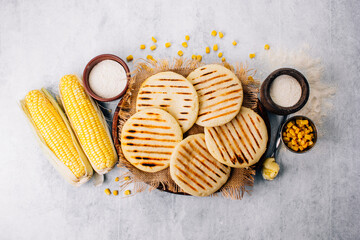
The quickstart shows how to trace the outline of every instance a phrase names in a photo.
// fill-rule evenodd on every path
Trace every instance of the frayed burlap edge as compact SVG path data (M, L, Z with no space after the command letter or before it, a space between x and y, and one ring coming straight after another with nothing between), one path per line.
M161 189L170 192L180 194L185 194L182 190L170 177L169 168L156 173L148 173L137 169L131 163L127 161L122 152L120 145L120 136L121 130L124 124L135 112L135 102L132 98L136 97L140 85L150 76L159 72L166 71L172 71L180 74L186 77L191 71L205 64L196 60L180 58L175 58L171 60L162 59L160 60L149 60L140 59L135 62L135 70L132 72L128 90L119 104L117 131L118 139L115 139L116 146L119 157L119 162L118 167L130 170L120 175L120 191L124 190L131 184L133 184L132 196L147 189L151 191L155 189ZM217 196L221 195L226 198L235 199L242 199L245 193L251 193L249 189L253 186L255 171L252 167L245 169L233 169L230 177L227 182L218 192L210 196ZM223 63L222 65L233 71L242 83L244 95L243 105L256 111L258 104L259 81L252 79L255 71L247 68L242 64L237 64L233 66L227 63ZM185 134L184 138L188 135L194 134L199 132L203 132L203 127L195 126Z

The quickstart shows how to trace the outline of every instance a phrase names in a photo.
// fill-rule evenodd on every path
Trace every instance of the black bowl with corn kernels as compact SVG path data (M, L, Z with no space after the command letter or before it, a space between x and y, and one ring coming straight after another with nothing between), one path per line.
M286 148L292 152L297 153L304 153L308 151L314 147L316 143L317 139L317 130L313 121L306 117L298 115L299 116L294 116L290 118L286 121L282 127L281 132L281 138Z

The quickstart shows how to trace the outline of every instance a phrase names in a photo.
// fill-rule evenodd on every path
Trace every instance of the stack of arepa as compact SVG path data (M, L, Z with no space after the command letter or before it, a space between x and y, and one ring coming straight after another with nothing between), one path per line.
M170 71L157 73L144 81L139 90L136 103L136 112L124 125L121 132L121 148L126 159L135 167L145 172L156 172L165 169L170 166L170 174L175 183L186 193L196 196L207 196L219 190L226 182L230 175L231 167L238 168L246 168L258 162L265 151L268 139L267 129L264 121L257 113L250 109L242 106L243 98L242 84L233 72L221 65L213 64L199 67L186 77ZM204 127L204 133L190 135L183 140L183 133L187 132L195 123L200 126Z

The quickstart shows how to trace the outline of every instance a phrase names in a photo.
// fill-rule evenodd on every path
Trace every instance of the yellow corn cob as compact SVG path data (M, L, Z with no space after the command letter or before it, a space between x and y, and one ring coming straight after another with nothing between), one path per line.
M74 185L78 186L87 181L92 177L93 171L88 160L83 152L72 131L70 125L61 109L53 97L44 89L40 90L34 90L29 92L21 103L24 111L34 127L42 145L51 158L53 164L64 177L67 180Z
M66 113L83 149L94 169L97 173L102 174L106 173L111 170L117 161L117 156L108 130L103 115L95 104L86 93L77 76L73 75L65 75L60 81L60 87L59 85L61 99Z

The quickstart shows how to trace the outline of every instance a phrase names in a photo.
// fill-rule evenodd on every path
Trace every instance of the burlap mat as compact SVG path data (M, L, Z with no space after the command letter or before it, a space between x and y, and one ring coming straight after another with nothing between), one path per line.
M173 71L186 77L192 71L196 68L204 64L195 60L185 60L181 58L170 60L163 60L151 61L141 60L137 61L132 77L130 81L128 90L119 104L117 109L118 113L114 118L114 125L113 129L114 133L114 141L119 157L119 162L118 167L127 168L129 171L120 176L120 191L126 188L130 183L134 183L134 188L133 193L141 192L148 188L150 191L157 188L170 192L184 194L171 178L169 168L155 173L144 172L136 168L126 160L122 152L120 144L120 136L123 125L135 112L135 106L137 94L142 83L150 76L159 72L166 71ZM249 192L249 187L253 186L255 172L254 168L244 169L236 169L234 168L228 181L218 192L212 195L218 195L218 193L227 198L236 199L241 199L245 192ZM235 67L225 63L223 65L233 71L241 81L243 86L244 96L243 105L257 111L258 100L257 96L259 88L259 82L254 80L250 76L255 72L247 70L241 63ZM189 135L199 133L203 133L203 128L195 124L189 131L184 134L184 138Z

